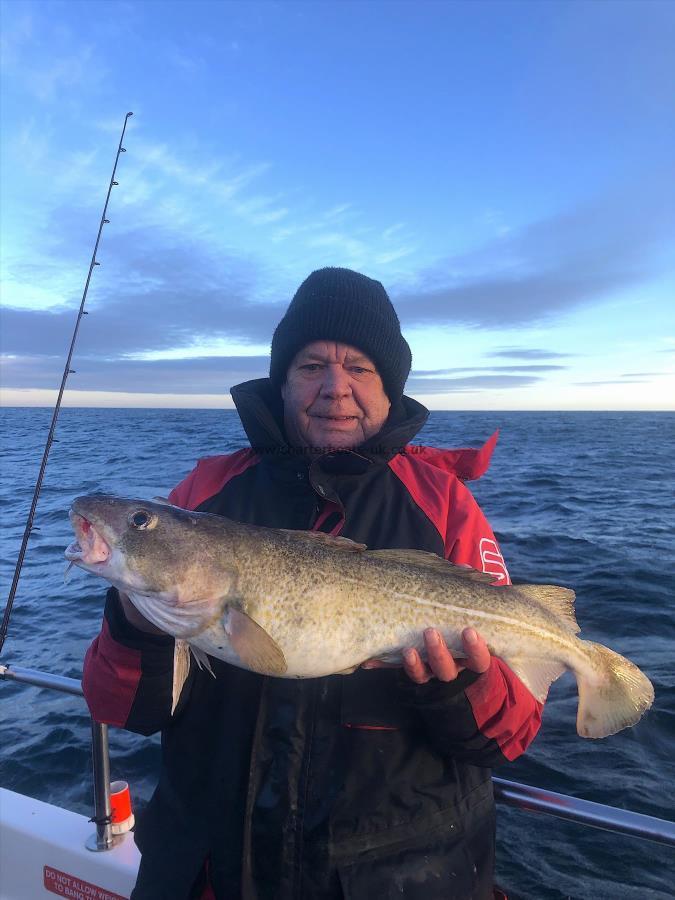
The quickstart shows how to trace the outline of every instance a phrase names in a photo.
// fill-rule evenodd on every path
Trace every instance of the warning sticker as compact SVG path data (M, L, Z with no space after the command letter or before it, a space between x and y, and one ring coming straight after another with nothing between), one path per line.
M78 900L127 900L129 899L74 876L45 865L44 870L44 886L46 890L63 897L74 898Z

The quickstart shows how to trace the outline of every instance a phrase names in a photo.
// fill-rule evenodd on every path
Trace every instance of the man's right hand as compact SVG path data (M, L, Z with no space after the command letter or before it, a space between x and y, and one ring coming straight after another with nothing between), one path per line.
M140 630L152 634L165 635L167 633L158 628L139 612L130 600L128 596L121 592L118 593L124 614L129 623Z

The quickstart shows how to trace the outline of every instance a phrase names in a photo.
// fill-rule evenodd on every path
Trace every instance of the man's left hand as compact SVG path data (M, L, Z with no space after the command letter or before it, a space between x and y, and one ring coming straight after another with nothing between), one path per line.
M462 633L462 643L466 658L460 663L455 659L441 635L436 629L428 628L424 633L427 662L423 661L418 651L411 648L404 650L403 669L411 680L421 685L435 678L444 682L454 681L464 668L479 673L484 673L489 669L491 660L490 652L484 639L472 628L466 628ZM377 660L369 660L363 664L363 668L380 668L388 665Z

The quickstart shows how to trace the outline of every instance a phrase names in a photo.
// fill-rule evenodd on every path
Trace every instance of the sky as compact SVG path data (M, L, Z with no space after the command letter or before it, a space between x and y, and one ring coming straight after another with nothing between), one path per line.
M1 5L0 104L1 403L8 406L53 405L83 291L125 115L132 110L88 296L64 401L69 406L230 407L229 386L267 374L271 334L298 286L311 271L326 265L347 266L382 281L391 296L414 357L406 392L433 409L675 410L675 1L653 0L361 2L67 2L4 0Z

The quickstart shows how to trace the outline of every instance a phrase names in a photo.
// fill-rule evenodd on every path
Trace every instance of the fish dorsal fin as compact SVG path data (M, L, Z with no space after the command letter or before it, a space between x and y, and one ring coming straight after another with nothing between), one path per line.
M306 540L338 550L344 550L350 552L362 552L366 550L367 546L344 537L335 536L319 531L301 531L286 529L276 529L281 534L287 536L299 541Z
M263 675L283 676L287 670L287 665L283 651L268 633L262 627L243 611L232 606L226 608L223 624L233 648L246 668Z
M575 592L563 587L552 585L521 584L512 586L515 591L535 601L545 608L552 612L561 620L561 624L575 634L579 633L581 629L576 620L574 604L575 600Z
M438 574L462 578L473 581L492 584L496 576L478 571L468 566L458 565L443 558L432 552L412 549L383 549L368 551L366 556L372 559L381 559L385 561L396 562L429 569Z

